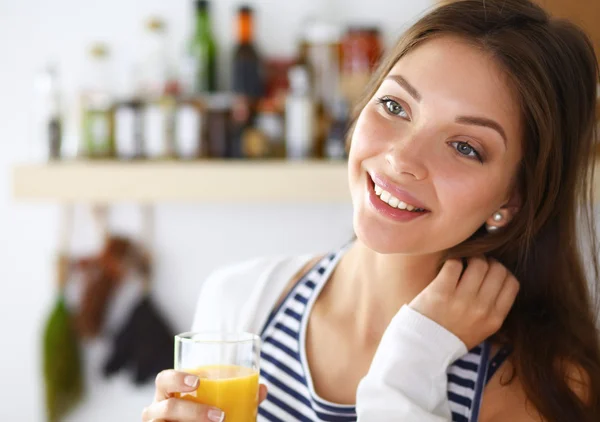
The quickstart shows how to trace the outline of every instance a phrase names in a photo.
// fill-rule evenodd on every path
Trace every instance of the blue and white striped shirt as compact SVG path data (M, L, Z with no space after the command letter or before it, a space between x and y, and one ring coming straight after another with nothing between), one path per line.
M269 395L259 408L257 422L271 421L275 422L310 421L352 422L357 419L355 406L332 403L319 397L314 389L307 362L305 343L306 328L313 304L343 254L344 250L337 253L328 255L321 260L299 280L279 306L272 313L264 327L261 336L263 344L261 354L261 381L268 386ZM484 342L453 363L448 370L448 399L454 422L477 422L480 405L484 386L509 353L503 350L493 360L489 361L489 344Z

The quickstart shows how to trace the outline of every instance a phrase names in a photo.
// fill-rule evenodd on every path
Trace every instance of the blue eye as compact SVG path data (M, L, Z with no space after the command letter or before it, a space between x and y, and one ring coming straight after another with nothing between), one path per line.
M409 117L404 108L396 101L386 97L376 99L379 105L380 103L385 109L388 114L405 118Z
M458 153L463 156L472 158L476 159L482 163L483 163L483 159L476 149L474 148L467 142L456 141L451 143Z

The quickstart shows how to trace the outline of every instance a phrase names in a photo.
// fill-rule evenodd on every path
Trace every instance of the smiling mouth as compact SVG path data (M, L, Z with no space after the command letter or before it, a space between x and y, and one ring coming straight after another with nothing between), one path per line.
M370 178L370 182L375 193L379 200L394 209L397 209L414 213L424 213L428 212L428 210L414 206L401 200L397 198L380 186L378 185Z

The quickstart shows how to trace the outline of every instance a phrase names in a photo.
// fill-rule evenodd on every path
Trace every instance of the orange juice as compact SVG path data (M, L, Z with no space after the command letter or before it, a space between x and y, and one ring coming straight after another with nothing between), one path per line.
M199 388L193 393L180 393L179 397L216 407L224 411L226 422L256 422L258 403L259 375L258 371L244 367L232 365L212 365L189 369L182 369L182 371L196 375L200 378Z

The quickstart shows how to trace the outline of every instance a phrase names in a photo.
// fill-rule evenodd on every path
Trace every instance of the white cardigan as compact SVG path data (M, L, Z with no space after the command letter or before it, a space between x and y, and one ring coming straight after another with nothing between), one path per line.
M359 384L356 397L356 408L359 422L390 422L394 421L413 422L446 422L451 420L451 414L447 399L447 369L452 362L467 353L466 345L452 333L407 306L403 306L386 329L368 372ZM294 275L298 273L314 256L307 255L294 257L261 258L222 268L212 273L204 283L198 300L192 330L197 331L251 332L259 335L271 311Z

